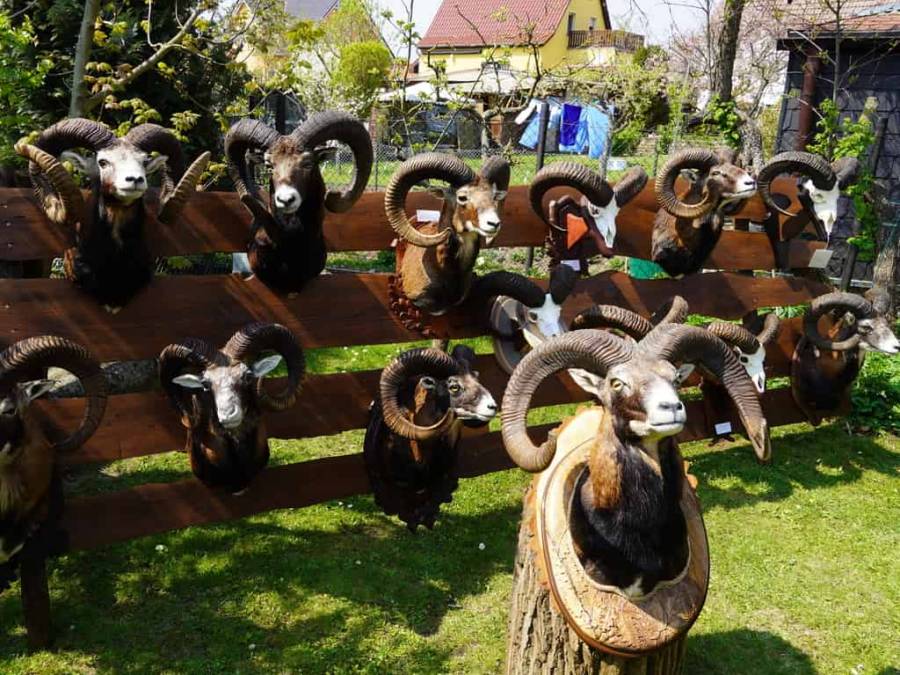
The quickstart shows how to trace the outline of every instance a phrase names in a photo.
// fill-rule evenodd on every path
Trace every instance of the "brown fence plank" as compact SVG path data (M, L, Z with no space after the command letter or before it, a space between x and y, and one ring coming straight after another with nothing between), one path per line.
M147 484L124 491L74 499L69 502L63 517L63 526L69 534L71 550L87 549L196 525L226 521L276 509L296 508L367 493L369 486L361 453L311 461L266 469L256 480L250 490L238 497L211 491L192 479L166 484ZM460 475L470 477L508 468L512 465L501 444L499 432L486 433L468 431L461 456ZM793 403L788 390L777 390L764 395L764 408L772 427L803 420L802 415ZM679 438L684 441L707 437L701 401L693 401L688 404L688 419L694 421ZM553 424L534 428L535 437L545 433Z
M164 395L160 391L111 396L102 424L97 432L84 447L66 457L66 461L73 464L115 460L172 451L184 446L184 431ZM270 436L274 438L303 438L329 435L365 427L368 420L368 405L377 392L380 370L309 376L297 405L292 410L269 414L266 419ZM770 378L789 374L791 355L799 334L800 319L791 319L784 324L777 342L769 347L767 361L767 373ZM588 396L566 376L549 380L538 390L533 403L535 407L588 400ZM55 427L74 428L81 416L83 404L80 399L41 401L43 420ZM507 378L491 355L480 355L476 366L482 381L499 402L502 398Z
M187 207L180 222L169 227L150 220L146 230L150 249L155 256L171 256L210 252L229 252L245 250L249 219L233 193L199 193ZM0 188L0 260L16 261L57 257L71 242L71 235L63 228L49 223L34 203L29 190ZM326 241L329 251L383 250L390 246L393 234L384 213L382 192L365 193L349 213L327 215L325 226ZM711 268L727 270L772 268L775 263L767 237L759 233L725 232L707 265ZM657 206L651 180L642 194L622 210L616 250L618 254L645 258L649 256L649 238ZM547 226L532 212L528 202L526 185L511 188L505 207L505 225L496 241L496 246L543 246ZM789 254L792 267L806 267L814 251L825 245L820 242L791 241ZM425 192L413 192L407 202L411 213L420 208L434 209L440 204ZM754 197L740 214L744 218L763 220L767 213L760 199ZM796 189L790 181L782 180L784 189L795 195ZM555 191L548 196L559 196L566 191Z
M251 321L279 321L291 329L306 348L401 342L420 338L398 323L387 307L387 274L343 274L319 276L300 295L278 296L255 279L245 281L234 276L160 277L114 316L65 280L33 279L0 279L0 340L8 342L34 335L53 334L71 338L89 347L101 361L153 358L168 344L190 336L203 338L214 344L223 344L235 329ZM618 304L647 315L675 293L685 296L693 312L735 319L758 307L800 304L828 290L824 285L794 277L758 278L726 273L698 274L679 280L636 280L617 272L608 272L580 282L566 306L566 318L595 302ZM483 334L481 311L464 308L435 320L436 329L458 339Z

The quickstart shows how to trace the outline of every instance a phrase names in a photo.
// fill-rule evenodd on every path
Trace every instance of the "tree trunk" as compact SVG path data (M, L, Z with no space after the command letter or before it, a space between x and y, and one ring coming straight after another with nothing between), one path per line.
M84 101L85 97L84 82L86 67L92 52L94 28L100 6L100 0L85 0L85 6L74 57L72 86L69 110L69 117L79 117L84 115Z
M723 9L722 26L716 50L716 56L711 75L711 93L721 102L727 102L732 100L732 87L733 73L742 16L746 0L725 0Z
M509 617L506 668L507 675L643 675L675 675L680 672L684 654L685 638L677 639L660 651L649 656L633 658L617 657L592 648L582 641L553 606L549 589L543 581L534 541L534 486L526 490L515 563L511 608Z

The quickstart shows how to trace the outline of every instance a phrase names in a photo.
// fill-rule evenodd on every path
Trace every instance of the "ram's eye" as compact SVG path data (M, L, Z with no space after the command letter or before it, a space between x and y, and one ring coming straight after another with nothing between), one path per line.
M538 319L538 313L535 311L528 311L528 316L530 320L536 322Z
M109 164L109 161L105 159L102 159L98 160L98 166L102 169L108 168Z
M749 362L749 361L748 357L744 356L741 356L740 358L740 362L745 364Z
M459 393L462 388L459 384L455 382L448 383L448 389L450 393L455 395Z
M457 202L461 204L465 204L468 200L468 196L466 194L460 193L461 194L457 194Z
M611 388L615 391L620 391L624 389L626 385L624 381L619 379L615 378L610 383Z
M857 328L858 332L862 334L867 334L871 332L873 328L869 325L860 323Z

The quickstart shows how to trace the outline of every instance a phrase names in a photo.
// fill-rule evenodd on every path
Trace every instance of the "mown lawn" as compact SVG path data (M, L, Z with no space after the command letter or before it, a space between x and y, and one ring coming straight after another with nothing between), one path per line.
M411 535L402 524L381 514L368 497L263 515L236 522L186 530L65 557L52 563L51 583L57 650L27 656L16 585L0 598L0 673L385 673L500 672L503 660L511 573L522 492L529 478L518 470L464 481L434 530ZM745 442L715 446L695 442L683 448L698 479L710 541L713 571L708 601L689 641L686 674L895 674L900 663L900 439L894 435L848 436L841 423L816 429L801 424L775 431L775 466L759 467ZM117 463L74 476L71 488L80 492L119 489L132 483L175 480L187 475L184 455L172 454ZM359 451L363 434L353 431L336 437L274 444L274 463ZM327 350L311 355L310 364L318 371L372 367L397 347Z

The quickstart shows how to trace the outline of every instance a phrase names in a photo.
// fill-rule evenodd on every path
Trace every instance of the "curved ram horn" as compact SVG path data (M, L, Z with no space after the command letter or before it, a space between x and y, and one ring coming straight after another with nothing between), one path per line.
M777 205L771 194L771 185L774 179L781 175L791 173L799 173L809 177L817 189L832 190L836 181L836 176L830 164L822 157L813 153L797 151L790 151L781 153L772 158L760 171L757 178L757 191L769 208L786 215L795 215Z
M712 373L728 392L737 409L758 460L765 463L771 459L771 446L768 425L761 408L756 387L734 352L726 343L708 331L697 327L677 324L659 325L643 340L639 343L637 349L647 355L669 361L676 365L683 363L696 363Z
M570 325L571 330L588 329L616 329L636 340L640 340L652 330L653 326L650 321L632 311L613 305L595 305L584 310L574 317Z
M161 222L168 224L175 221L192 195L197 191L197 186L203 173L209 164L211 154L208 150L195 159L172 190L165 195L161 197L158 218Z
M495 271L475 279L469 297L489 298L499 296L508 296L531 308L541 307L545 301L545 292L528 278L518 274L505 271Z
M853 157L846 157L835 160L831 165L840 189L845 189L856 182L861 169L861 165L858 159Z
M325 199L325 207L333 213L343 213L350 209L366 188L374 161L372 142L368 132L360 122L346 113L335 111L326 111L312 115L290 134L297 140L298 145L305 150L313 150L332 140L345 144L351 149L354 157L354 170L349 189L342 191L328 190Z
M649 180L646 172L643 167L635 166L630 169L614 186L614 193L617 206L622 207L636 197L644 188Z
M857 331L848 338L841 341L835 341L821 336L818 330L818 321L824 314L833 310L841 312L850 312L858 319L867 319L874 318L877 314L872 304L863 297L848 292L833 292L814 299L804 318L804 333L806 338L819 348L831 351L843 351L853 349L859 345L861 338Z
M484 162L479 173L484 179L495 187L499 191L506 192L509 187L511 175L511 169L509 161L503 156L496 155L487 158Z
M777 336L780 329L780 318L773 312L766 314L761 332L757 336L758 341L763 345L767 345L774 341Z
M278 132L262 122L254 119L242 119L232 125L225 137L225 152L234 186L241 201L255 218L268 213L261 196L259 188L255 181L252 170L248 165L246 158L247 151L255 149L266 150L281 136Z
M221 359L219 354L206 342L202 340L190 338L174 344L170 344L161 351L159 358L159 372L160 384L170 400L183 417L190 419L194 415L190 403L192 396L181 387L173 382L174 378L188 370L201 372Z
M567 299L574 289L579 277L579 275L577 271L565 264L558 264L550 271L549 292L554 303L560 306Z
M70 435L52 446L54 451L67 452L79 448L91 437L98 427L105 411L108 392L107 380L97 361L87 349L67 339L54 336L40 336L22 340L13 344L0 354L0 390L7 391L18 382L43 377L46 368L55 367L68 371L80 380L86 396L86 406L79 427Z
M427 375L442 379L446 378L458 372L458 364L447 354L437 349L421 348L407 351L401 354L383 369L379 387L382 412L385 423L393 433L408 439L421 441L433 438L444 433L454 421L454 416L449 408L441 419L434 425L427 427L418 426L408 419L398 400L400 389L412 379Z
M391 177L385 192L385 209L392 227L398 236L413 245L423 247L437 246L447 241L450 235L449 228L432 236L418 231L408 219L405 212L405 203L407 195L414 185L429 179L447 182L454 188L458 188L473 181L476 174L457 156L438 153L423 153L404 161Z
M501 428L504 445L509 455L518 466L529 472L541 472L550 465L556 450L556 435L552 432L540 446L535 446L527 434L526 418L532 396L543 380L562 369L581 368L602 376L611 366L628 360L632 354L632 347L619 337L605 331L581 330L567 333L541 344L528 353L515 369L507 385L501 408Z
M260 406L265 410L276 411L285 410L293 406L302 387L302 382L305 372L305 360L303 351L292 332L282 325L273 323L253 323L238 330L229 340L222 350L223 354L235 360L251 364L265 351L274 351L283 357L288 370L288 380L284 391L277 395L270 395L265 389L263 377L257 380L257 394Z
M543 203L544 196L552 189L558 187L568 187L578 190L593 204L600 207L606 207L614 197L613 190L606 181L588 167L574 162L558 162L542 168L533 178L529 187L529 198L532 208L548 225L565 231L565 227L552 225L544 212Z
M673 216L693 219L708 213L714 205L707 191L702 201L695 204L686 204L680 201L675 193L675 181L683 169L697 169L703 172L708 172L711 168L719 163L719 158L715 152L707 149L688 149L677 153L666 162L661 169L656 179L655 189L658 202L663 209Z
M682 296L676 295L669 300L663 303L650 317L650 321L654 326L672 323L682 324L686 320L689 312L689 307L687 302Z
M56 224L73 226L86 220L87 210L82 193L72 177L57 158L33 145L18 142L14 148L17 154L29 160L29 173L34 189L36 199L47 217Z
M746 354L755 354L759 349L761 344L757 337L744 327L734 323L723 321L714 321L706 327L708 331L728 344L738 348L742 352Z
M85 148L96 151L111 145L117 140L115 135L109 128L98 122L82 118L69 118L53 124L40 134L34 145L57 158L63 151L75 148Z

